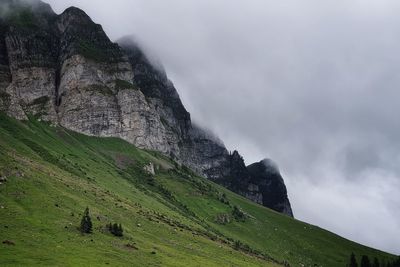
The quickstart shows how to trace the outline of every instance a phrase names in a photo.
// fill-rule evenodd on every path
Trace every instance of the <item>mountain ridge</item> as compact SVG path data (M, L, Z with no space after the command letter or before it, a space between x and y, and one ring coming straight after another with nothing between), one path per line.
M0 86L0 110L17 119L24 120L31 114L41 119L77 132L102 137L119 137L141 148L159 151L214 181L225 185L232 190L260 204L267 203L268 195L262 193L250 177L243 160L237 151L230 153L222 143L210 137L208 133L191 122L190 114L184 107L174 86L162 69L154 67L137 44L126 39L120 40L120 44L114 43L108 38L100 25L95 23L84 11L75 7L68 8L59 15L55 14L49 5L37 0L32 7L21 0L9 0L11 6L21 6L20 10L3 17L0 34L0 77L4 77ZM285 209L276 209L292 217L290 204L287 195L283 195ZM239 156L233 159L232 154Z

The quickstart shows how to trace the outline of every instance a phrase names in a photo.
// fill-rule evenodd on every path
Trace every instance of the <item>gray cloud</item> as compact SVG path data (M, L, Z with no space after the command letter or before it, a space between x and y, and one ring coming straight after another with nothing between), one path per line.
M102 24L113 40L133 33L141 43L160 58L195 121L215 131L225 142L229 149L238 149L249 163L268 157L277 162L284 175L295 214L300 219L319 225L353 240L399 254L400 242L396 236L400 236L400 143L400 124L397 117L399 113L400 83L400 20L400 2L387 0L283 1L261 0L240 1L220 0L193 1L117 0L111 1L69 0L61 1L49 0L57 13L71 5L81 7L97 22Z
M0 5L0 19L8 19L6 18L10 15L10 11L12 11L15 4L21 4L25 7L34 8L34 9L38 8L44 10L42 9L48 6L48 5L45 6L41 5L41 1L39 0L1 0Z

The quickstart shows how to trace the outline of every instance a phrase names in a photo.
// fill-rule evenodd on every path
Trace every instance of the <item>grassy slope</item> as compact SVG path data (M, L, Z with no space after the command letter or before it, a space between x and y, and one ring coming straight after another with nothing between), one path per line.
M107 266L277 266L277 262L287 261L293 266L304 265L344 266L351 251L358 255L365 254L382 259L393 258L391 255L359 245L314 226L303 223L279 214L253 203L195 175L185 168L180 167L157 153L140 150L119 139L89 137L34 121L21 123L0 114L0 174L8 176L8 181L0 186L0 241L11 240L15 245L0 244L0 266ZM233 221L225 225L215 224L215 216L220 213L231 213L233 205L238 205L251 216L244 222ZM82 213L87 205L90 209L95 231L90 235L81 235L77 230ZM110 222L123 223L124 238L117 238L106 232L105 225ZM143 166L151 161L159 168L154 179L143 172ZM253 252L248 252L244 249L234 249L235 239L249 245ZM218 200L222 193L226 194L230 204L225 204ZM127 244L133 245L139 249L129 248ZM269 256L275 260L266 260Z

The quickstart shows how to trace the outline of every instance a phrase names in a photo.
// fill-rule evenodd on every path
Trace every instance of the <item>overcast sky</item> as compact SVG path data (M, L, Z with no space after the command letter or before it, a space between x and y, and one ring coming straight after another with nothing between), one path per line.
M296 218L315 224L358 242L395 253L400 254L400 30L400 1L336 0L301 0L200 0L196 1L182 0L157 1L147 0L48 0L58 14L71 4L82 8L98 23L102 24L112 40L132 34L150 51L159 57L180 94L183 102L195 121L213 130L225 143L229 150L238 149L248 164L269 156L279 165L285 179Z

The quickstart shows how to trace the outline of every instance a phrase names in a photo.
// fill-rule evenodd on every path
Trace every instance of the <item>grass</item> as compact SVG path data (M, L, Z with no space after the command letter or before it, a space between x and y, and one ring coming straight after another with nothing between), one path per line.
M94 84L86 87L82 89L84 90L94 92L96 92L106 96L113 96L114 94L112 90L108 87L104 85L98 85Z
M89 137L36 121L19 122L0 113L0 176L6 176L8 181L0 185L0 243L8 239L16 245L0 244L0 266L230 266L279 266L287 263L293 266L345 266L351 252L360 255L364 254L384 260L395 259L392 255L354 243L317 227L292 219L249 201L207 180L197 176L188 169L180 166L157 152L140 150L120 139ZM89 207L94 227L93 234L81 235L77 229L85 207ZM121 223L124 230L124 237L114 237L107 229L108 223ZM156 173L154 177L146 173L142 168L150 162L155 165ZM232 219L222 225L215 220L219 214L225 214ZM245 214L245 219L235 219L235 206Z
M127 81L119 79L118 79L116 80L115 81L115 86L118 90L131 89L138 89L136 88L138 87L133 84Z
M83 39L79 41L79 53L85 57L89 59L91 59L97 62L107 62L108 58L106 54L103 50L92 43L92 42Z
M40 97L36 99L32 102L32 105L36 105L45 106L50 100L51 99L47 96L44 96Z

